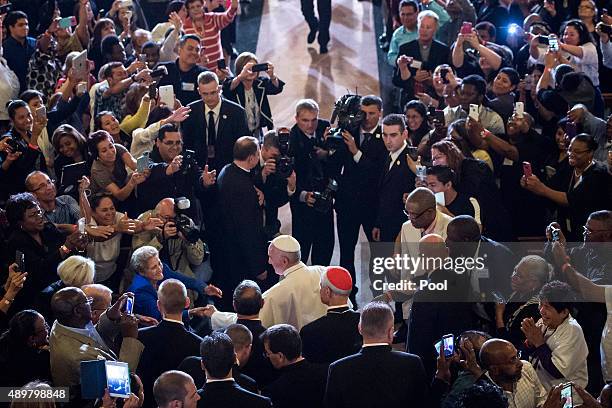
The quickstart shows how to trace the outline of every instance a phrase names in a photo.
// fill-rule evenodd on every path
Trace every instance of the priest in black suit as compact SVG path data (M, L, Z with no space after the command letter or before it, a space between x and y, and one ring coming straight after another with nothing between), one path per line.
M201 339L198 335L189 331L182 322L182 311L189 306L189 300L186 288L183 283L175 279L169 279L161 283L158 290L158 306L164 319L157 326L147 327L139 330L138 337L145 347L140 359L137 372L142 381L145 394L151 396L155 379L165 371L177 369L185 357L198 355ZM156 407L153 398L146 398L143 407ZM168 345L180 345L180 347L168 347Z
M330 125L328 121L319 118L319 108L317 103L310 99L299 100L296 107L296 123L290 130L290 156L294 157L297 180L296 192L291 197L290 202L292 218L292 236L297 239L300 244L302 261L307 262L310 256L312 265L329 265L333 253L334 243L334 227L333 210L330 208L325 211L315 209L322 202L316 203L315 192L324 192L330 180L335 174L335 166L330 165L329 156L329 151L325 149L325 131Z
M243 136L236 141L233 151L234 161L224 167L217 179L217 200L215 212L215 222L213 236L222 237L215 247L219 250L212 254L213 279L224 293L230 294L242 280L249 279L263 281L266 277L267 255L267 241L263 226L263 193L255 187L251 171L259 163L260 151L257 139L250 136ZM224 310L232 310L232 300L230 296L224 296L221 300L221 304Z
M191 111L190 115L181 125L181 132L183 136L184 148L195 151L195 158L199 166L204 167L207 163L210 170L220 171L225 165L232 162L232 154L235 141L240 137L250 134L244 109L238 105L221 97L219 81L215 73L207 71L201 73L198 77L198 90L202 99L189 104Z
M332 155L333 160L337 162L341 168L339 180L339 188L336 196L335 205L337 220L338 239L340 248L340 265L350 271L354 286L356 282L355 265L355 248L358 241L360 228L362 225L368 241L372 241L372 231L378 199L377 191L379 182L388 153L382 138L382 130L379 124L382 113L382 101L378 96L368 95L361 98L361 109L364 115L364 119L357 134L343 133L346 149L341 149ZM356 285L351 294L351 300L355 305Z
M358 329L360 314L349 307L348 298L353 286L351 275L344 267L328 267L321 279L321 288L320 293L321 301L329 307L326 315L302 327L300 334L302 341L302 354L309 362L328 364L359 351L362 344L362 339Z
M300 335L293 326L286 324L278 324L267 329L262 336L266 355L270 360L272 364L280 373L279 378L263 389L262 393L270 397L275 408L301 408L322 407L326 383L327 365L312 363L303 358Z
M392 350L391 345L393 338L393 311L387 304L379 302L371 302L363 308L359 326L360 333L363 337L363 347L360 352L337 361L330 365L326 390L325 402L328 408L410 407L429 407L428 400L429 383L419 356Z
M236 361L236 356L231 339L227 334L215 332L203 339L200 349L203 368L206 374L206 384L198 392L200 399L197 407L216 408L234 407L265 408L272 407L270 399L250 392L240 387L232 377L232 368Z

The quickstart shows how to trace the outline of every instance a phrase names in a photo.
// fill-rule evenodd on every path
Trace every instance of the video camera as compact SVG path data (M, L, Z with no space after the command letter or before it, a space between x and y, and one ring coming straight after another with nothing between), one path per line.
M289 140L290 132L288 128L283 127L278 129L277 133L278 135L280 156L276 160L276 173L279 177L284 178L288 178L292 173L294 169L294 158L289 156Z
M174 199L174 203L175 215L174 222L178 231L182 233L187 241L192 244L198 241L199 237L199 230L197 226L193 225L191 220L185 213L190 207L190 200L184 197L179 197Z
M341 133L346 130L352 133L358 132L361 125L366 116L361 109L361 96L353 94L345 94L336 101L331 120L332 125L337 120L337 127L331 128L324 147L328 150L338 150L345 146L344 140Z
M21 152L23 155L26 151L26 148L16 139L12 137L7 137L6 140L7 145L10 147L13 153Z

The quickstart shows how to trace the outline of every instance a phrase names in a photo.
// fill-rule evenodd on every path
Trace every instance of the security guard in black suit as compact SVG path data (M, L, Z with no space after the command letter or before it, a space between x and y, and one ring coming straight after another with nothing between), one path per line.
M372 233L373 241L386 243L390 246L394 242L401 229L402 225L407 219L404 210L403 195L415 189L415 176L408 166L406 156L408 152L407 146L407 130L403 115L397 114L389 114L382 120L383 139L388 152L378 186L378 206L376 214L376 219ZM381 257L391 256L393 251L387 246L372 247L372 256ZM370 269L370 280L372 284L381 277L375 275ZM374 291L375 296L381 293Z
M325 130L330 126L329 121L318 119L319 109L318 105L314 100L306 99L298 101L296 108L296 123L290 131L290 142L289 151L295 162L295 171L297 178L296 192L292 196L290 202L292 217L292 235L300 242L302 261L307 262L312 248L311 264L316 265L329 265L333 253L334 241L334 233L333 212L330 205L328 211L319 211L324 201L316 198L316 193L324 192L329 184L333 171L333 165L328 161L329 151L324 148L324 138Z
M375 212L378 205L378 185L388 153L382 138L382 129L379 124L382 114L382 101L378 96L368 95L361 98L361 108L365 117L358 132L354 135L347 133L343 135L347 149L336 153L332 157L340 162L339 188L335 202L335 207L337 215L337 226L340 249L340 265L349 271L353 280L353 290L351 294L351 300L355 305L355 296L358 290L356 286L355 261L355 247L358 241L360 227L363 226L368 241L372 241L372 231L376 216Z

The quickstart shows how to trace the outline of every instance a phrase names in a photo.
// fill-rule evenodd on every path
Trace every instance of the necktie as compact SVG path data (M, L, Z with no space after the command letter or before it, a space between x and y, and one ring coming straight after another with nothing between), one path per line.
M364 132L362 136L361 144L363 145L367 143L373 135L373 134L368 132Z
M208 116L209 116L208 121L207 133L208 139L208 145L211 146L215 146L216 142L216 135L215 122L214 113L213 111L209 111Z
M385 172L389 172L391 167L392 159L391 155L389 155L385 163Z

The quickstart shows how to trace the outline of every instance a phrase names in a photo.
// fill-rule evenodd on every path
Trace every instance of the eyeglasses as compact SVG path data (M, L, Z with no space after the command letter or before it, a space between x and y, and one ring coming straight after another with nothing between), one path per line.
M416 215L413 214L409 212L404 209L403 211L404 213L409 219L414 220L418 219L420 217L426 212L430 210L435 209L434 207L431 207L426 209L420 213Z
M28 214L26 212L26 217L31 218L38 218L43 216L43 211L40 207L36 207L36 209L32 212Z
M43 184L41 184L36 188L30 191L32 192L36 192L42 189L47 187L52 186L55 184L55 180L51 179L47 179Z
M82 305L84 305L86 304L90 306L90 308L94 301L95 300L91 297L86 297L86 300L75 305L74 308L76 308Z
M184 143L180 140L178 141L163 141L162 143L167 146L179 146L183 144Z
M585 149L586 150L577 151L569 149L567 149L567 152L568 154L579 155L589 152L591 152L591 150Z
M607 232L612 231L612 230L608 229L595 230L591 229L585 225L584 227L583 225L583 235L588 236L597 233L603 232Z

